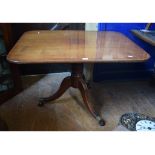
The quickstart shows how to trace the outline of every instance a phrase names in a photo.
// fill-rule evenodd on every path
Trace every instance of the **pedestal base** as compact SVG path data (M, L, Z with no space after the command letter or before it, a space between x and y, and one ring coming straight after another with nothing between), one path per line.
M61 96L69 87L78 88L80 90L84 103L88 109L91 114L92 114L95 119L97 119L100 125L103 126L105 125L105 121L97 114L88 99L88 90L87 85L83 79L82 76L83 78L83 64L72 64L72 69L71 76L69 76L65 78L64 79L61 84L59 89L58 89L56 93L51 96L44 98L40 98L39 103L39 104L37 105L42 106L49 101L51 101L55 100Z

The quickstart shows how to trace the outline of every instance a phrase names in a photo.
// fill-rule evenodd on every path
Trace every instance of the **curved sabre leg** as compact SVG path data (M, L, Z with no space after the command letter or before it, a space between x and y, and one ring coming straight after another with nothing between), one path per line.
M96 119L97 119L100 125L103 126L105 125L105 122L95 111L88 99L88 89L86 84L84 80L83 79L79 79L78 87L81 93L82 97L84 101L84 103L87 107L89 111L95 118Z
M46 102L55 100L61 96L71 85L71 81L70 76L65 78L64 79L61 84L59 88L56 93L55 93L51 96L43 98L41 98L40 97L38 106L43 106Z

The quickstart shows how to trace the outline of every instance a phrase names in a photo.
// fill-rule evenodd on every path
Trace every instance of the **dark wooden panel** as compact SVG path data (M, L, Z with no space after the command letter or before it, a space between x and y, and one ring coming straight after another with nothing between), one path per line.
M5 81L7 79L13 79L10 82L14 81L13 82L13 88L9 88L8 90L0 92L0 104L1 104L5 101L12 97L18 93L22 90L20 75L19 71L17 67L17 65L13 64L9 64L11 65L7 65L7 69L10 70L11 70L11 74L7 73L6 75L0 75L1 80ZM1 59L0 63L2 63L2 61L6 63L7 63L6 60L6 56L7 52L11 49L13 45L12 34L12 25L8 23L0 23L0 29L2 33L2 38L4 41L6 49L6 52L3 51L3 54L0 55Z

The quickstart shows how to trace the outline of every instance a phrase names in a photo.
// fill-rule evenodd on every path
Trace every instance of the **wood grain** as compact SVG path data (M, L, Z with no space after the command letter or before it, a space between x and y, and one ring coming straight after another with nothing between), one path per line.
M150 55L126 37L120 33L116 32L108 32L72 31L28 31L22 35L22 36L9 53L7 57L7 60L13 63L23 64L32 63L79 63L79 62L83 63L106 62L134 62L145 61L149 59Z

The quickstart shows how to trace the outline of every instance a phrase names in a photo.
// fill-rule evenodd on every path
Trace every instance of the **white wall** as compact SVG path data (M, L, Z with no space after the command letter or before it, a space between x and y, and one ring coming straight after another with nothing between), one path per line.
M93 66L95 66L91 63L89 64L85 64L84 67L84 73L86 80L86 81L91 83L93 75ZM98 31L98 23L86 23L85 26L85 31Z
M97 31L98 29L98 23L86 23L85 26L85 30L88 31Z

